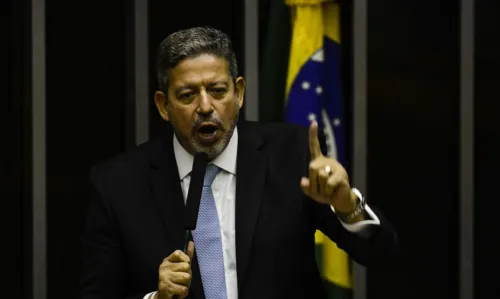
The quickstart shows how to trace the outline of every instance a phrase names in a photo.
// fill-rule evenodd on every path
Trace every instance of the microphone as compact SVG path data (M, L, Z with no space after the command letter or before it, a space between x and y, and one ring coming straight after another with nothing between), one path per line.
M187 255L187 251L189 242L192 238L192 230L196 230L196 227L199 209L202 194L204 178L208 161L208 155L203 152L197 152L194 158L190 181L184 214L183 225L185 232L184 246L183 250ZM174 296L174 299L178 299L180 296Z
M188 244L192 237L191 231L196 229L196 227L199 209L202 194L204 178L208 161L208 155L203 152L198 152L194 157L193 165L191 173L190 185L189 186L187 198L186 205L184 212L184 219L183 224L185 231L186 229L185 235L184 252L187 253L187 248Z

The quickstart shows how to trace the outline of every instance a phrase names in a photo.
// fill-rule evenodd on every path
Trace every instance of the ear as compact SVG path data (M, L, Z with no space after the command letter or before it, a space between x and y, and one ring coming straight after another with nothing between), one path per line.
M167 110L168 101L166 95L161 91L156 91L154 99L155 99L155 103L157 108L160 115L165 121L169 121L168 108Z
M246 83L244 78L242 77L238 77L236 80L236 86L235 86L238 99L238 104L240 108L243 106L245 89Z

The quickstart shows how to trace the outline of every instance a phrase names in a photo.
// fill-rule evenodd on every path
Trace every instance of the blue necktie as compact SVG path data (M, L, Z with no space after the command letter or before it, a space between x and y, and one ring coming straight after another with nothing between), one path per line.
M206 170L196 229L193 231L193 235L205 296L206 299L227 299L225 274L220 226L214 197L211 186L216 176L220 170L216 165L209 164Z

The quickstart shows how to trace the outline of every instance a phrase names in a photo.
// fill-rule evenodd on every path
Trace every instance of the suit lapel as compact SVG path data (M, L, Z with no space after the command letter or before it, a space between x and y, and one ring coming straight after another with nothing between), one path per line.
M151 187L158 212L163 224L168 242L171 252L166 252L165 257L175 250L183 248L184 242L183 213L185 207L176 160L173 149L173 132L169 126L166 134L162 136L162 139L152 153L151 166ZM203 291L201 281L201 277L195 256L193 263L193 279L191 285L190 293L194 294L196 299L204 299Z
M263 143L261 135L256 132L248 123L242 122L242 125L238 126L239 136L237 160L236 201L236 221L235 225L236 235L236 248L238 283L238 287L240 290L244 279L251 252L251 248L253 236L257 221L265 183L266 175L267 157L261 149Z

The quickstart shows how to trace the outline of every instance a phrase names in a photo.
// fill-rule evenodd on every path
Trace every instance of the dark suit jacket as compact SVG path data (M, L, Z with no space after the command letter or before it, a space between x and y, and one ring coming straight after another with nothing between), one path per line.
M299 184L301 177L308 174L308 131L289 124L261 124L250 122L242 122L238 125L239 137L237 161L236 206L236 249L239 299L272 298L327 298L316 264L314 234L318 228L360 264L382 263L397 251L397 236L380 211L373 208L381 221L381 227L374 227L371 238L365 239L347 231L332 212L329 206L318 204L303 194ZM157 290L159 264L174 250L182 248L184 232L182 225L184 203L173 149L172 130L168 129L164 135L94 167L91 172L92 191L83 240L83 258L80 299L142 299L145 294ZM195 256L193 263L193 278L188 298L204 299L202 284Z

